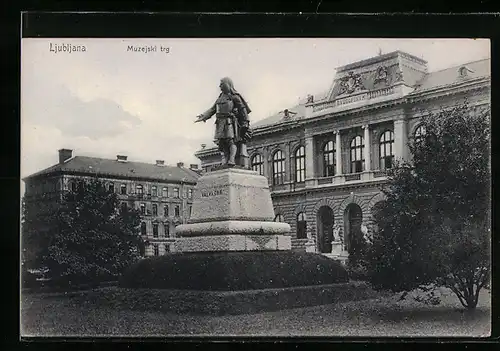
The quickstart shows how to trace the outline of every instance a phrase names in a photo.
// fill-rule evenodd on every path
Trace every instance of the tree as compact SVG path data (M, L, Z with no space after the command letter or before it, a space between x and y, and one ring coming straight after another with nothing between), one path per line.
M65 193L61 202L43 210L39 207L46 206L46 202L40 200L23 206L23 255L27 268L48 268L48 277L62 285L90 283L117 278L123 270L139 258L138 248L142 245L139 233L140 216L137 210L125 208L119 210L119 200L116 194L107 190L104 183L97 178L89 180L82 180L78 182L76 190Z
M463 306L472 309L476 307L480 290L487 284L490 274L490 210L489 205L490 173L489 144L490 140L489 109L473 109L466 102L460 106L427 115L422 122L425 132L423 138L410 143L411 161L400 163L390 172L388 183L382 190L387 198L373 215L378 229L374 236L367 255L370 279L375 288L397 291L408 291L429 284L434 284L449 287L457 296Z

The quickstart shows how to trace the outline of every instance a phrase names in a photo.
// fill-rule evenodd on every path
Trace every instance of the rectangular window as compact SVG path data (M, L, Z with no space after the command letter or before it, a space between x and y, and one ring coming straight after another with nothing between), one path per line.
M141 203L140 206L140 210L141 214L145 215L146 213L146 205L145 203Z
M153 246L153 255L155 256L159 256L159 245L155 244Z
M164 205L164 217L168 217L169 215L169 209L168 205Z
M152 211L154 216L157 216L158 214L158 206L157 204L153 204L152 207Z
M158 238L158 225L159 224L155 223L153 225L153 236L154 238Z
M174 198L179 198L179 188L175 187L174 190Z
M121 184L120 188L120 192L122 195L126 195L127 193L127 188L126 184Z
M180 216L180 207L181 206L177 205L175 207L175 216L178 217Z
M151 195L156 197L157 196L158 196L157 192L157 188L156 186L152 186L151 189Z
M127 203L126 202L122 202L121 205L121 210L122 212L126 212L128 209Z
M190 219L192 211L192 206L189 206L188 211L188 216Z
M167 197L169 196L168 187L163 187L162 192L163 194L162 195L163 197Z
M170 227L169 223L164 223L164 235L165 237L169 237L170 235Z
M109 192L115 193L114 192L114 183L112 182L110 183L109 184Z
M142 195L143 193L143 186L141 185L137 185L136 188L136 192L138 195Z
M188 199L192 199L193 193L193 189L191 188L190 187L187 191L187 195Z
M170 244L165 244L164 246L165 250L165 254L170 252Z

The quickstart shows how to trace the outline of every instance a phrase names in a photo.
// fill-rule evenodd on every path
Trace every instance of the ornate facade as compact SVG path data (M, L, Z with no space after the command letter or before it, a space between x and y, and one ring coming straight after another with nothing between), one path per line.
M320 97L309 96L304 102L253 124L254 136L248 146L252 168L268 178L277 220L289 223L292 229L292 249L318 252L337 257L347 257L350 236L356 229L368 235L371 229L373 207L384 198L379 188L387 180L385 171L394 165L394 161L409 158L408 144L424 132L419 125L420 118L425 114L462 103L466 98L472 108L484 108L490 105L490 59L485 59L434 72L428 72L426 61L401 51L397 51L354 63L338 68L330 89ZM220 155L216 148L203 146L195 155L201 160L203 170L208 171L220 162Z
M128 161L126 156L119 155L116 160L112 160L80 156L72 157L72 150L62 149L59 153L59 163L53 166L29 176L24 179L26 187L25 201L38 210L52 210L62 198L63 193L76 185L78 180L97 176L105 182L107 188L117 194L122 206L139 209L141 213L141 234L146 241L145 256L162 255L170 251L170 246L175 239L175 228L178 224L185 223L189 217L191 208L194 188L199 175L195 164L186 169L181 162L176 166L166 166L163 161L159 160L154 164L141 163Z

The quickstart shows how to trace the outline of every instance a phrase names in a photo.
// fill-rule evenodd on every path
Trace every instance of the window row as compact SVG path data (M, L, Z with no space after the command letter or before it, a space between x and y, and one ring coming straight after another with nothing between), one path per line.
M167 187L163 187L151 186L150 189L151 192L147 194L154 197L161 196L166 197L170 197L169 188ZM127 184L121 182L119 190L119 194L124 195L128 195L127 188ZM135 194L139 195L143 195L145 187L141 184L137 184L135 188ZM180 188L174 186L172 196L174 198L180 198ZM188 188L186 191L186 195L188 199L192 199L193 195L193 188ZM115 184L111 181L108 185L108 190L111 192L115 192Z
M146 204L147 203L140 203L139 206L140 213L143 215L149 215L158 216L159 214L159 208L158 204L152 204L150 210ZM180 209L180 205L174 205L174 211L173 215L176 217L180 217L181 213ZM164 204L163 209L163 216L167 218L170 214L169 213L169 206ZM122 202L121 205L121 210L125 212L128 208L128 204L126 202ZM191 214L192 206L188 206L188 216L192 215Z
M161 223L163 227L163 233L162 237L175 237L173 232L171 234L170 228L170 224L168 223ZM159 238L159 231L160 223L153 223L152 228L152 234L153 238ZM146 236L148 235L146 222L141 222L140 231L142 236Z
M154 244L152 245L153 249L153 256L159 256L160 252L160 245L158 244ZM166 254L170 252L170 244L164 244L164 254Z
M383 133L379 140L380 169L388 169L393 166L394 152L394 133L388 130ZM351 140L350 147L350 173L362 172L365 168L364 151L365 146L363 136L357 135ZM336 172L336 146L334 141L330 140L325 143L322 149L323 175L325 177L334 176ZM306 174L305 167L305 146L300 146L295 152L292 158L292 178L294 182L304 182ZM286 171L285 164L285 157L283 151L277 150L272 156L272 185L279 185L284 183ZM251 169L264 176L263 166L264 162L262 155L256 153L251 160Z

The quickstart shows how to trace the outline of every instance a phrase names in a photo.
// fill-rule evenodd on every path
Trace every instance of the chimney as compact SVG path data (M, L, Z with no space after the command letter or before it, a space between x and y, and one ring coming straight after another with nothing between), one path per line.
M193 170L198 170L198 164L190 164L190 169Z
M117 155L117 161L120 162L127 162L127 156L125 155Z
M58 149L59 157L59 164L63 164L64 162L72 157L72 151L74 150L68 149L60 149L59 151Z
M177 167L184 167L184 163L182 162L178 162L177 165Z
M164 160L156 160L156 165L159 166L164 166Z

